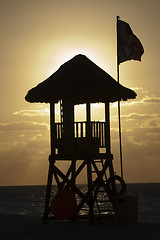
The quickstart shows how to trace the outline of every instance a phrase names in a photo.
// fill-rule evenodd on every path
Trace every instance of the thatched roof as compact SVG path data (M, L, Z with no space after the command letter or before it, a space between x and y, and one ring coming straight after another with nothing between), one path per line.
M112 102L123 100L132 99L136 98L136 93L132 90L125 87L120 84L115 80L107 73L90 60L84 55L78 55L73 58L65 63L54 73L48 78L44 81L33 88L28 92L25 98L27 102L44 102L46 103L57 102L61 99L67 99L71 101L75 104L90 102L92 103L99 102L103 102L107 101Z

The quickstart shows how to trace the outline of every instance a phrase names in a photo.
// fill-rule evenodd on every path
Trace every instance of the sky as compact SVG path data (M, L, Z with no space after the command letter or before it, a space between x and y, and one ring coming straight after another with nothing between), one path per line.
M137 92L137 99L121 103L122 140L123 154L124 176L126 182L160 182L160 95L159 91L160 87L159 80L160 73L159 60L159 43L160 35L159 26L160 18L159 14L160 6L160 0L114 0L110 1L102 0L0 0L0 50L1 54L0 63L0 117L0 185L33 185L46 184L48 169L48 157L50 153L49 128L49 104L29 104L24 98L28 90L44 80L57 70L62 64L79 53L85 55L116 79L116 53L117 49L116 40L116 16L129 23L135 35L140 39L145 51L141 62L135 61L128 61L120 64L120 84L133 89ZM119 154L117 108L117 102L111 105L111 147L114 158L115 173L119 174ZM103 104L95 104L93 108L93 120L103 120ZM78 121L83 118L84 106L79 106L76 111Z

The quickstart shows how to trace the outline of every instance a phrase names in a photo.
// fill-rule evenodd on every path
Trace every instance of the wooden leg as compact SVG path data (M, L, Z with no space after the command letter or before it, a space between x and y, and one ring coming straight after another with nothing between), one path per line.
M89 220L92 225L93 225L94 221L94 217L93 208L94 207L93 194L92 179L91 163L91 160L88 160L87 165L87 173L88 185L89 201Z
M75 176L76 170L76 160L72 160L72 164L71 162L72 166L72 170L71 183L72 181L71 187L73 192L74 192L74 188L76 184L76 174Z
M111 162L109 166L110 178L111 176L112 182L111 181L113 196L112 195L113 200L112 198L113 206L114 208L115 206L115 202L116 190L116 186L114 177L114 173L112 161Z
M50 212L49 203L50 205L50 199L51 193L52 183L53 175L54 161L52 160L50 160L49 167L48 179L47 184L46 197L45 201L45 205L44 214L42 218L43 223L46 223L48 218L48 216Z

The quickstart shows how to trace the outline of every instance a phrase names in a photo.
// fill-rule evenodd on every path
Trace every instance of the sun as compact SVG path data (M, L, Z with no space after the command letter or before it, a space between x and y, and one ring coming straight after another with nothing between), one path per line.
M59 66L63 64L74 57L75 56L79 54L85 55L88 58L101 68L105 70L106 72L109 67L109 63L108 65L107 59L104 59L104 55L102 55L98 48L91 46L85 45L87 46L82 45L78 46L77 45L75 46L71 46L66 48L66 46L57 52L56 55L57 62L59 65Z
M64 41L56 42L54 46L52 45L48 45L47 47L47 51L45 48L45 63L49 65L48 66L45 71L46 75L50 75L54 72L59 69L60 66L71 59L77 55L81 54L84 55L102 69L112 75L113 71L114 72L110 59L112 59L110 50L106 48L106 49L99 43L92 41L94 42L88 41L83 42L83 39L81 43L80 39L73 39L65 42Z
M62 64L69 60L75 56L79 54L80 54L84 55L92 60L94 57L95 59L94 55L94 51L92 49L83 47L70 47L72 48L68 48L64 49L61 53L60 51L58 58L60 62L61 60L61 64Z

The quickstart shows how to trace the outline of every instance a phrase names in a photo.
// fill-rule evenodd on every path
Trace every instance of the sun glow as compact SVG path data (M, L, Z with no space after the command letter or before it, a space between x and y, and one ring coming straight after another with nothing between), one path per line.
M91 60L95 62L96 63L101 61L99 60L97 55L98 55L94 50L90 48L80 47L70 47L72 48L68 48L59 53L58 57L57 57L59 61L62 64L69 60L75 56L79 54L85 55L87 57Z
M67 47L65 46L60 49L56 51L56 66L60 67L63 64L74 57L75 56L79 54L85 55L88 58L95 63L95 64L109 73L113 70L109 68L111 67L110 66L106 59L105 59L103 54L100 50L99 48L91 46L86 45L77 46L77 45L75 46L71 46Z

